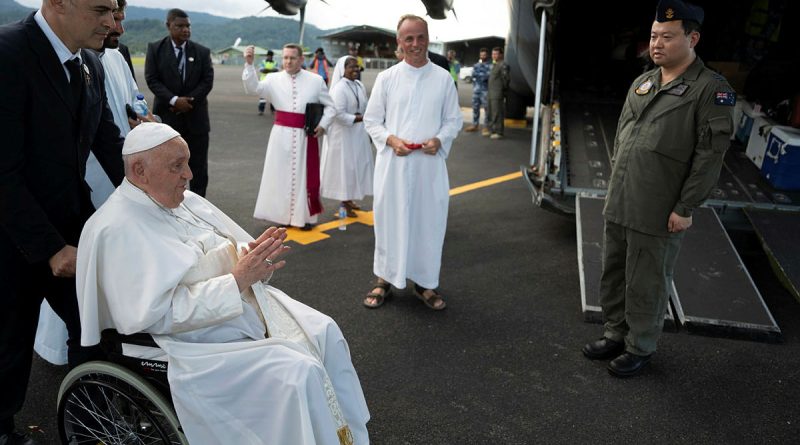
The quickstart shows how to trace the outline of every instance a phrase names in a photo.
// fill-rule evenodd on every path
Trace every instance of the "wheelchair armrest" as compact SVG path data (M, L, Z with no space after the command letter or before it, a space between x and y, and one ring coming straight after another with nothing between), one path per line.
M155 342L150 334L146 333L139 333L128 335L121 334L113 329L106 329L101 332L101 344L103 345L103 349L121 353L121 347L122 343L130 344L140 346L144 346L158 348L158 346Z

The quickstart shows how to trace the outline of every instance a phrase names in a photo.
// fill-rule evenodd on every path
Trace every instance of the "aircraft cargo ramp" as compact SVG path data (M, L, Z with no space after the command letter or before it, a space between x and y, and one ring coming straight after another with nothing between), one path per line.
M765 341L781 341L781 332L734 247L715 211L709 207L695 210L693 228L687 232L674 270L673 291L669 294L673 309L666 316L665 329L670 329L673 325L692 333L742 338ZM576 201L576 219L578 243L578 257L584 318L588 321L601 321L599 302L599 282L601 271L603 219L602 214L603 198L577 196Z

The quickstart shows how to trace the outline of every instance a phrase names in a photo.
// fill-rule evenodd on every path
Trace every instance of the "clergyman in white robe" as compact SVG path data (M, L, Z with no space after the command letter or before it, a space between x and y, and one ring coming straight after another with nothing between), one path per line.
M189 191L183 192L183 201L174 208L166 208L127 178L85 225L79 245L76 276L84 346L99 343L101 331L111 327L124 334L148 331L168 356L168 379L177 414L188 441L194 445L217 444L292 444L311 445L368 444L366 425L369 415L356 372L352 366L348 345L336 323L329 317L293 299L276 288L257 282L241 293L232 272L238 260L237 247L253 240L245 231L205 199ZM132 131L125 144L138 132L155 124L144 123Z
M307 187L307 135L303 129L280 125L276 123L270 132L261 182L254 213L255 218L271 221L281 224L299 227L317 222L317 214L311 214L309 207L309 191ZM251 64L245 64L242 78L246 93L255 94L272 104L276 111L276 121L281 112L304 114L308 103L320 103L325 106L323 116L319 126L326 130L335 115L334 104L329 94L324 80L318 75L302 69L293 75L283 71L267 74L264 80L259 81L255 67ZM318 170L310 174L319 174Z
M328 133L324 140L321 161L321 195L326 198L342 201L361 200L366 195L372 195L374 169L373 152L371 143L363 122L355 122L356 113L363 115L366 109L367 102L366 87L358 80L352 80L342 77L336 83L332 82L330 93L336 107L336 116L328 129ZM345 56L337 62L334 74L339 70L349 56Z
M418 69L404 61L378 74L364 117L364 122L377 150L374 180L374 229L375 233L374 274L400 289L405 288L407 278L426 289L438 288L442 250L447 222L449 195L449 184L446 160L454 140L463 124L456 91L448 72L439 68L429 61ZM421 143L435 137L442 143L440 149L432 156L418 149L406 156L398 156L386 143L390 135L415 143Z

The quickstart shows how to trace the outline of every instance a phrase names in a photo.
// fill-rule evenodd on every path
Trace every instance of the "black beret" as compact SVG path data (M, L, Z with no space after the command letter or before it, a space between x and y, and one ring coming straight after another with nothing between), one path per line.
M704 17L704 12L702 8L698 6L690 4L680 0L660 0L657 6L656 17L656 22L665 22L679 20L687 20L696 22L702 25Z

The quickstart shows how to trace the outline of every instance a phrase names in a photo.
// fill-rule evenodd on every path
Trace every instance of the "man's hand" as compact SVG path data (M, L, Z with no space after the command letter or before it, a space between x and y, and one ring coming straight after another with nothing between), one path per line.
M317 126L314 131L314 137L318 138L322 137L325 133L325 129L322 127L321 126Z
M391 148L397 156L406 156L408 155L413 151L407 147L408 144L413 144L412 142L397 137L391 134L387 139L387 145Z
M356 123L364 121L363 120L363 115L359 113L355 113L354 121L352 122Z
M128 118L128 122L131 129L135 128L137 126L141 123L146 122L159 122L149 109L147 116L138 116L138 119L134 120L135 119Z
M63 248L49 259L49 265L54 276L59 277L71 277L75 276L76 269L77 251L76 247L69 245L65 245Z
M423 143L422 151L427 154L431 155L435 155L438 151L441 146L441 141L437 138L433 138L428 140Z
M673 211L670 215L668 222L668 231L671 233L676 233L684 231L688 229L692 224L692 217L683 217L674 212Z
M232 274L235 279L240 292L266 277L276 270L280 269L285 266L285 260L277 261L277 258L288 250L288 247L281 245L285 236L285 229L276 229L284 231L283 235L277 235L273 232L272 236L265 236L266 232L258 240L264 239L260 242L256 241L249 243L248 248L242 247L242 254L239 260L233 269Z
M255 47L252 45L246 47L244 54L245 63L249 65L252 65L254 60L254 55Z
M192 103L194 99L193 97L178 97L173 107L172 106L172 111L178 113L183 113L191 111L193 108Z

